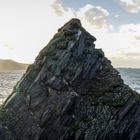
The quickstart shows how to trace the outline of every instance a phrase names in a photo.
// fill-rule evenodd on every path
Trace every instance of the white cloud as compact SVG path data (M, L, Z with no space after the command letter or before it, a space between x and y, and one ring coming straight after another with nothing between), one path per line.
M83 19L90 23L92 25L99 29L104 28L108 28L109 26L107 22L107 17L109 16L109 12L105 9L103 9L103 8L99 6L96 6L88 4L83 7L81 8L80 9L77 13L77 16L83 20Z
M115 53L112 57L110 54L110 58L112 59L113 63L115 66L128 67L140 67L140 62L139 64L140 58L140 41L139 37L140 33L140 24L126 24L128 25L123 25L119 27L119 32L115 35L118 42L120 42L120 44L116 42L115 41L116 45L121 45L117 47L119 48L117 49L116 50L116 56ZM117 37L118 36L120 37Z
M113 16L116 18L119 18L121 16L117 14L118 15Z
M136 13L140 12L140 0L120 0L120 4L129 12Z
M76 11L74 9L67 7L62 6L61 1L57 0L55 1L51 4L52 6L52 7L57 15L62 16L68 15L70 14L74 16L72 17L76 17L82 20L83 21L88 23L95 28L100 29L104 29L106 30L114 28L111 26L113 25L109 25L107 21L107 17L109 16L109 12L105 9L100 6L96 6L89 4L88 4Z
M123 25L119 27L120 34L121 33L122 33L126 35L127 36L129 37L127 38L131 38L131 41L136 41L134 42L138 41L140 44L140 24L125 24L127 25Z
M122 32L126 32L129 33L127 32L132 33L140 33L140 24L128 24L120 26L120 31Z
M62 16L66 13L64 12L68 10L68 9L63 7L61 1L59 0L54 0L51 2L51 6L55 12L58 16Z

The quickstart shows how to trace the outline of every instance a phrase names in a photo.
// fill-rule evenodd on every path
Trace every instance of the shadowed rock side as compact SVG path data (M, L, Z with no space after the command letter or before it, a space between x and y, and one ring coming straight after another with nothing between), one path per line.
M81 25L80 21L77 19L73 19L61 27L49 43L40 53L33 64L29 66L25 74L15 87L11 96L7 100L3 106L3 109L8 116L8 118L2 126L3 130L0 134L6 139L15 140L140 140L140 104L139 95L124 84L117 70L112 67L110 62L104 55L103 51L100 49L95 49L94 41L96 41L96 38L90 35ZM8 130L8 137L6 136Z

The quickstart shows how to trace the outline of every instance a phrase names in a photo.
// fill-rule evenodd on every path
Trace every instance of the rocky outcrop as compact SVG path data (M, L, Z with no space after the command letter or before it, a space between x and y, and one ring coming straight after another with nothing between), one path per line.
M25 74L15 87L11 95L3 105L3 109L8 117L2 127L4 132L8 132L8 137L3 136L3 138L13 140L140 140L140 102L139 95L124 84L118 71L111 66L111 62L105 57L103 51L100 49L95 49L94 42L97 40L85 30L78 19L73 19L61 27L46 47L41 51L33 64L29 66Z

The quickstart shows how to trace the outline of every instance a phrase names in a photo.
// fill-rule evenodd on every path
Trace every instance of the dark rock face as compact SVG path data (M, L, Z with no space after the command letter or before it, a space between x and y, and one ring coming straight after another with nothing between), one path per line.
M140 140L140 102L139 95L124 84L117 70L112 67L110 62L104 55L103 51L100 49L95 49L94 41L96 41L96 38L90 35L81 25L80 21L77 19L73 19L61 27L50 42L40 53L33 64L30 66L25 74L15 87L11 96L7 100L3 106L4 110L11 117L4 124L10 133L8 138L3 135L3 139L18 140ZM4 128L0 130L5 132Z

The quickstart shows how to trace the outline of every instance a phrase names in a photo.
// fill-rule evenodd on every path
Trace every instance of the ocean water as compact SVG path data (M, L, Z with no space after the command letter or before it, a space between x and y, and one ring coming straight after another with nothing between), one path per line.
M26 71L20 70L14 70L10 71L0 71L0 103L1 105L8 96L9 95L10 95L14 86L20 79L25 72Z
M7 97L12 91L14 85L16 85L16 84L20 79L25 72L26 71L17 70L19 71L6 71L2 72L1 70L0 75L0 104L2 104ZM131 87L131 88L135 90L139 93L140 93L140 69L129 69L121 68L117 70L120 72L121 76L125 83Z
M140 94L140 69L125 68L119 68L118 71L120 72L121 76L124 81L125 84L129 85L129 86Z

